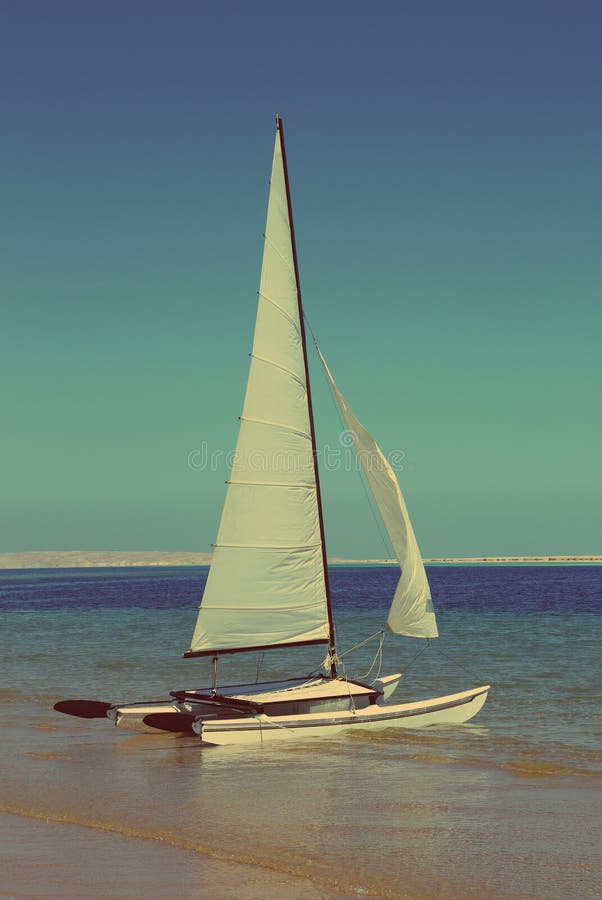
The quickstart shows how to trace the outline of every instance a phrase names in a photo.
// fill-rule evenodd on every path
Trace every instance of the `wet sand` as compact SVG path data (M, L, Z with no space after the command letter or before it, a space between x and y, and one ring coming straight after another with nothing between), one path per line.
M254 866L215 859L159 841L144 840L72 824L0 813L0 897L33 900L77 898L81 900L132 900L137 897L164 900L210 897L214 900L278 900L285 896L294 900L344 900L349 894L326 893L306 879L295 878Z
M595 779L587 776L551 777L539 763L519 774L482 763L469 765L442 753L446 733L375 739L357 734L342 744L333 741L239 753L222 748L202 750L196 741L172 736L122 735L103 728L104 722L66 721L63 727L46 722L6 725L7 760L0 783L0 897L99 900L195 900L199 898L243 900L339 900L361 896L403 900L481 900L485 897L524 900L600 897L599 858L594 826L597 804Z

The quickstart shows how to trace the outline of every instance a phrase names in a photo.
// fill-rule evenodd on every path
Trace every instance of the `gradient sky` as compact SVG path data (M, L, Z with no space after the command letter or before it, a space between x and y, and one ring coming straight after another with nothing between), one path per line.
M0 30L2 401L0 550L73 549L207 550L216 536L227 468L190 468L191 450L227 451L235 445L254 319L276 112L284 116L305 309L341 389L385 451L404 454L399 475L424 556L601 552L600 401L601 74L602 8L598 2L319 2L73 2L22 2L4 5ZM339 471L323 474L329 553L336 555L386 555L356 473ZM336 446L339 426L321 374L313 359L318 442Z

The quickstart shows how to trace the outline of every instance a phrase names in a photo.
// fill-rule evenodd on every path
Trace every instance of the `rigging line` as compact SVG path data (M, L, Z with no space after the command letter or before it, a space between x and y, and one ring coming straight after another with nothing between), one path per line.
M381 635L384 635L385 633L384 629L379 629L378 631L370 635L366 638L360 642L359 642L348 649L340 653L340 657L343 657L368 643L375 638Z
M437 650L458 668L465 674L471 678L476 680L479 677L472 673L463 666L453 657L447 653L439 646L437 646Z
M252 717L255 718L259 721L260 729L261 734L261 728L262 722L267 722L283 730L289 734L291 733L289 727L277 721L269 716L266 713L256 714Z
M304 308L303 312L305 323L306 323L312 338L314 345L319 350L317 340L306 312Z
M260 744L261 748L263 748L263 738L262 723L262 719L260 714L257 713L252 716L259 722Z
M361 676L362 680L367 678L371 673L378 660L378 667L373 679L372 683L379 678L382 670L383 658L383 645L384 643L385 633L383 630L375 656L368 670Z
M374 498L371 490L369 487L361 462L358 456L359 466L356 470L358 474L364 493L387 557L389 559L397 559L396 555L385 529L380 516L377 510ZM346 423L336 399L333 387L322 364L322 370L326 379L329 389L330 396L338 416L342 431L347 431ZM319 356L322 356L318 343L305 311L304 312L304 318Z
M355 716L356 712L356 708L354 700L346 670L345 662L337 655L337 660L341 666L343 679L347 687L349 698L350 706L350 710Z
M264 655L264 651L261 651L258 655L258 659L256 673L256 683L260 682L259 681L261 669L263 663Z
M409 671L409 670L415 662L430 646L430 642L428 638L426 638L426 642L424 646L414 655L408 664L403 670L404 674Z

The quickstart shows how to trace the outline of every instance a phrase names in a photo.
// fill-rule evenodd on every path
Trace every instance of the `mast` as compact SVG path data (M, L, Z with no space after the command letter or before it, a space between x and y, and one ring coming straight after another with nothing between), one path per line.
M320 644L329 644L331 674L336 675L334 627L331 611L316 444L296 251L290 213L290 193L286 174L281 131L282 123L278 116L274 145L257 310L250 365L236 448L213 555L190 646L184 657L211 656L263 649Z
M313 410L307 352L306 337L295 235L283 124L282 118L277 114L276 124L280 137L288 213L299 315L309 416L314 474L315 478L321 545L329 630L329 647L330 669L332 678L337 677L334 621L332 613L324 525L318 464L318 457Z

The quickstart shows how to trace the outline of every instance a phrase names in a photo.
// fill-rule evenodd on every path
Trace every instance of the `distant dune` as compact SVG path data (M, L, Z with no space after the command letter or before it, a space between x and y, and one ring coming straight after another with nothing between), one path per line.
M504 557L479 557L457 558L424 558L425 563L473 564L484 563L568 563L595 563L602 562L602 555L585 555L581 556L573 555L551 555L549 556L526 556Z
M190 552L136 551L129 552L115 551L34 551L32 552L0 553L0 569L72 568L89 567L179 566L209 565L212 553ZM590 556L535 556L501 557L437 558L424 558L425 564L450 564L543 563L602 563L602 556L592 555ZM397 560L385 559L349 559L333 557L329 559L330 564L365 565L395 565Z
M0 569L106 567L157 566L171 566L208 565L211 560L211 553L190 552L134 551L129 552L115 551L36 551L34 552L0 553Z

